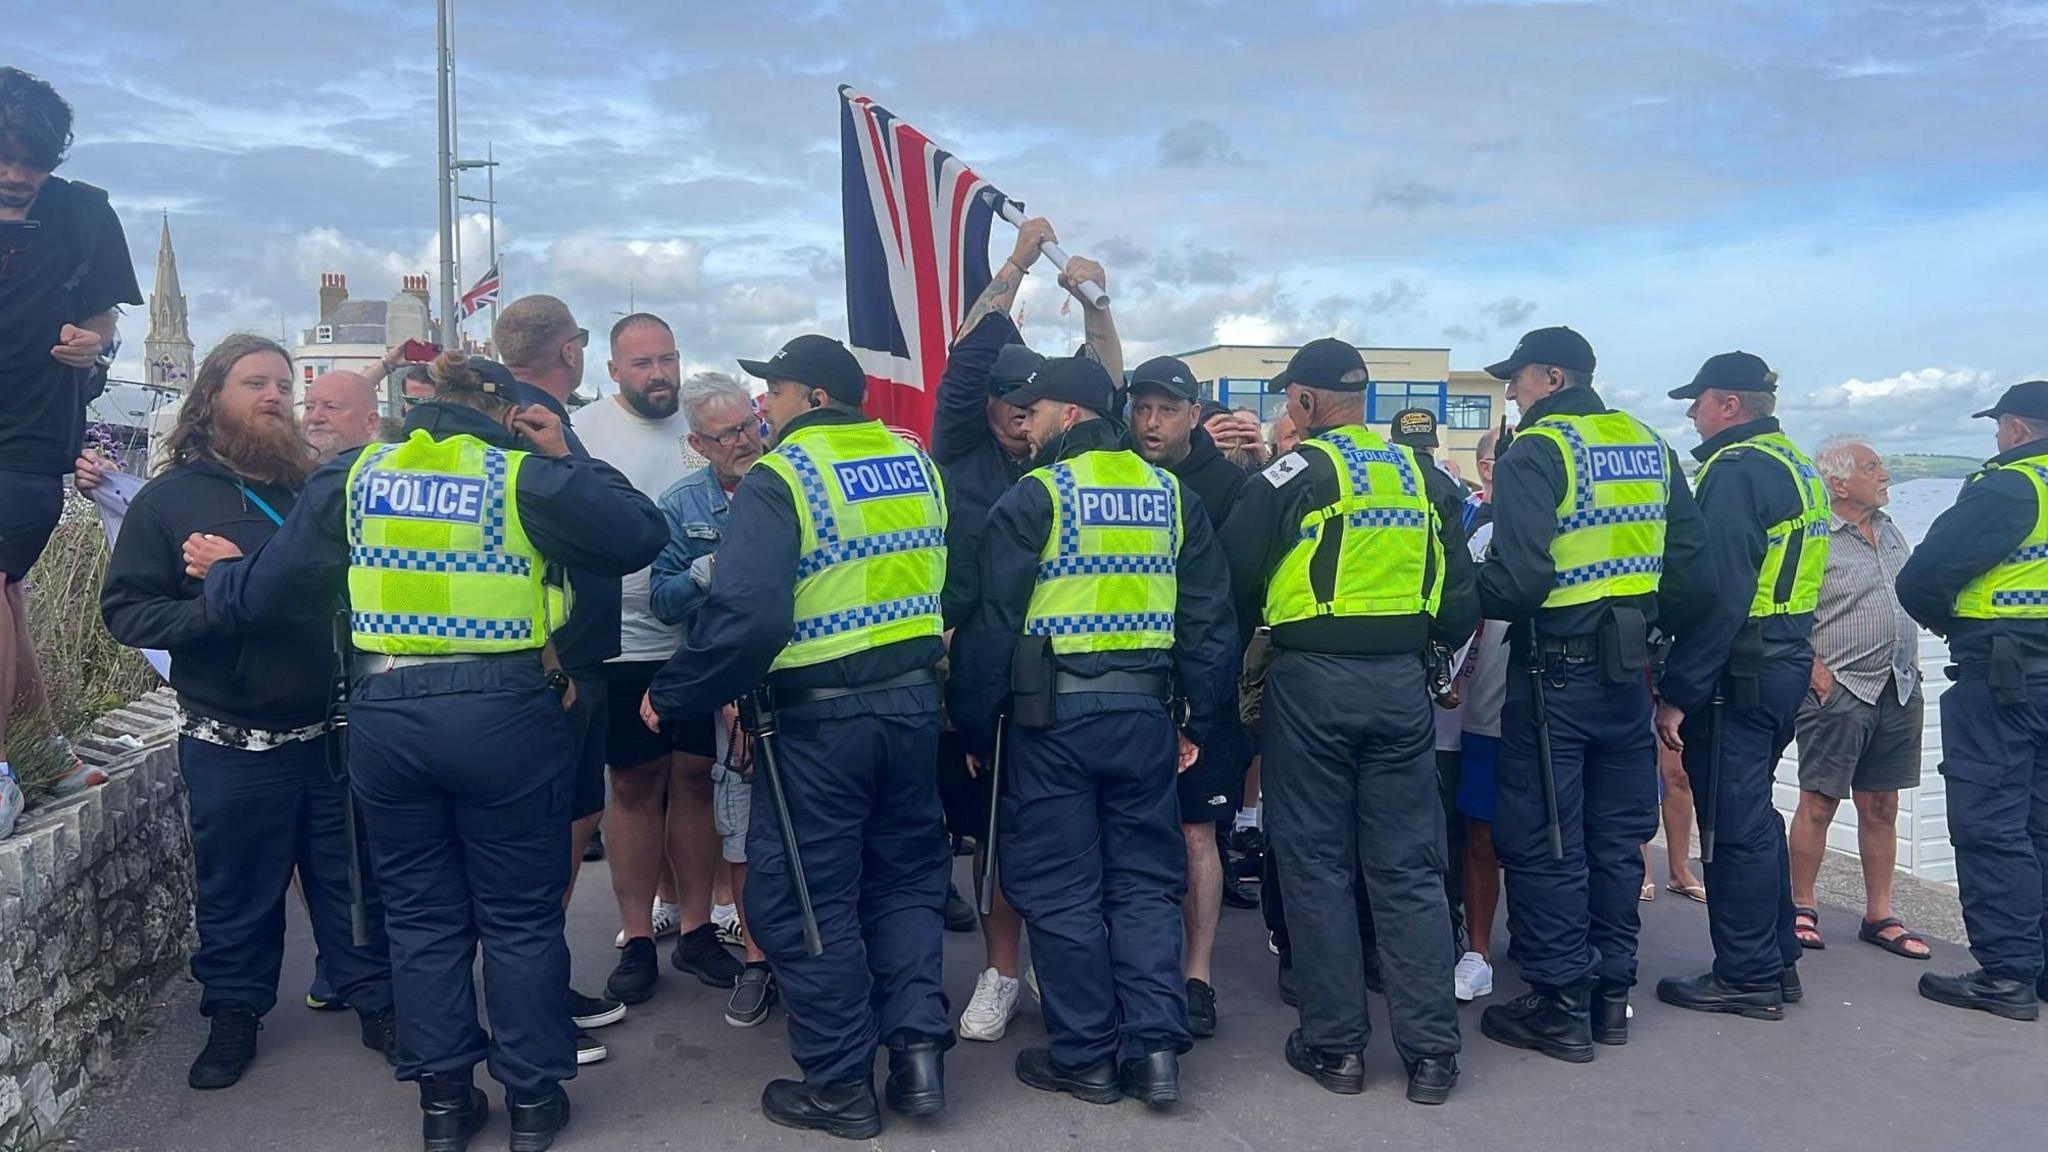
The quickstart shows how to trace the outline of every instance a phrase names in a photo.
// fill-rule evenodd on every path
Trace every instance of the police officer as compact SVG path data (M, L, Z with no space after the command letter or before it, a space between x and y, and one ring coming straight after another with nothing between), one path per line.
M829 337L807 334L789 342L768 361L739 361L768 386L759 404L777 442L736 488L708 594L684 646L658 674L648 694L647 709L670 724L699 717L763 686L778 727L773 748L824 950L807 956L799 904L772 802L758 796L748 837L747 925L773 966L789 1016L788 1042L804 1079L771 1081L762 1094L762 1112L775 1123L864 1140L881 1130L872 1069L878 1043L890 1049L886 1100L901 1115L929 1115L944 1105L942 1054L955 1042L941 980L942 917L951 860L936 783L939 695L934 669L943 652L940 598L945 575L943 485L926 454L861 413L866 377L850 350Z
M1491 557L1477 577L1486 618L1508 622L1511 642L1493 842L1506 876L1509 923L1529 993L1482 1013L1482 1032L1497 1041L1575 1063L1593 1060L1596 1043L1626 1043L1629 989L1635 984L1642 846L1657 829L1657 777L1648 658L1648 628L1697 611L1712 591L1697 579L1704 531L1673 452L1645 423L1607 406L1591 384L1596 356L1585 338L1567 327L1527 332L1508 358L1489 367L1520 411L1519 431L1500 445L1494 472L1495 523ZM1555 852L1550 825L1553 792L1556 811Z
M1941 698L1941 726L1947 810L1970 949L1980 968L1960 975L1925 974L1918 981L1921 996L2018 1020L2036 1020L2048 992L2043 950L2048 918L2042 887L2048 872L2048 811L2039 800L2048 793L2048 737L2038 718L2048 714L2048 485L2048 380L2014 385L1978 417L1995 417L1998 454L1964 486L1953 507L1939 517L1896 580L1900 603L1920 624L1946 637L1955 666L1949 672L1954 684Z
M485 1098L471 1083L473 1065L484 1058L505 1089L514 1152L545 1152L570 1115L562 1083L577 1071L567 1001L569 954L563 935L573 743L541 652L568 605L547 574L560 564L619 576L649 564L667 538L661 515L623 476L600 462L570 459L559 418L534 407L515 407L507 390L481 378L459 353L447 352L433 364L436 397L409 410L406 441L347 452L313 475L279 533L246 561L215 563L205 583L208 606L241 626L290 618L347 586L359 663L350 698L350 769L387 915L398 1018L398 1077L419 1082L428 1152L459 1152L485 1120ZM489 1035L478 1024L473 972L479 941L484 945Z
M994 506L984 541L981 607L955 661L954 714L978 771L999 771L999 875L1005 894L1027 922L1051 1046L1021 1050L1015 1072L1026 1085L1104 1104L1129 1094L1158 1109L1178 1101L1178 1057L1189 1045L1180 908L1187 877L1175 777L1221 726L1235 640L1225 564L1199 500L1167 472L1130 451L1109 419L1114 391L1108 371L1090 358L1050 359L1007 399L1030 412L1027 432L1038 466ZM1175 678L1189 710L1177 736L1168 703ZM999 766L991 760L1004 697L1010 697Z
M1711 971L1697 977L1660 979L1658 998L1684 1008L1769 1020L1782 1018L1784 1003L1800 998L1786 835L1771 798L1776 764L1793 735L1796 712L1809 684L1812 660L1809 638L1828 550L1831 507L1825 483L1812 463L1782 431L1774 415L1777 375L1753 353L1733 352L1709 357L1690 384L1671 391L1671 398L1691 400L1688 414L1703 440L1693 453L1703 464L1696 481L1719 598L1688 627L1681 624L1658 690L1658 738L1682 756L1701 818L1703 846L1713 836L1712 859L1703 864L1715 961Z
M1424 657L1432 638L1454 649L1469 637L1477 620L1471 564L1457 527L1431 503L1421 467L1409 449L1390 445L1365 426L1369 373L1358 350L1328 337L1302 346L1276 381L1305 440L1250 482L1223 530L1241 613L1259 613L1278 651L1264 685L1262 786L1285 911L1301 1025L1286 1041L1288 1064L1334 1093L1360 1093L1370 1025L1357 901L1359 885L1366 886L1395 1041L1409 1073L1409 1100L1442 1104L1456 1083L1460 1040L1452 989L1453 951L1444 886L1444 823L1434 763L1434 729Z

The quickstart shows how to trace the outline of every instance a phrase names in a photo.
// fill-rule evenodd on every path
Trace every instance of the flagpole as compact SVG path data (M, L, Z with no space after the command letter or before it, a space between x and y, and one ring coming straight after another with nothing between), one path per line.
M1063 274L1071 258L1057 243L1047 241L1041 244L1040 256ZM1093 307L1100 309L1109 307L1109 299L1103 288L1092 281L1085 281L1078 286L1079 290ZM999 197L998 213L1007 222L1020 227L1027 220L1016 205L1005 197Z
M453 180L450 114L449 42L451 17L449 0L437 0L437 77L439 222L442 334L444 347L460 347L459 324L455 308L456 295L453 238Z
M492 316L492 330L494 334L498 313L497 299L503 294L503 270L495 240L495 172L494 143L487 141L487 196L489 200L488 211L488 240L491 256L491 266L499 275L499 291L493 298L491 306Z

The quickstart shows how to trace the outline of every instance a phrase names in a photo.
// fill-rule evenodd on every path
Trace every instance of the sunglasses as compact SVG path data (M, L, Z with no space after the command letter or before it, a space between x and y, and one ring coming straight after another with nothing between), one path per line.
M590 339L590 334L588 328L578 328L575 334L570 341L580 347L587 347Z

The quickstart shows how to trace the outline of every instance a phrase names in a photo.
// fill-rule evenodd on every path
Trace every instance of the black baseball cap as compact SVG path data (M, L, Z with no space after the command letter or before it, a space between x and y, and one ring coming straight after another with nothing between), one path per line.
M1332 391L1366 391L1369 382L1364 359L1356 348L1337 338L1321 338L1305 345L1296 351L1284 369L1266 383L1267 392L1280 392L1292 384ZM1358 380L1349 382L1342 380L1345 375L1355 371L1361 374Z
M1020 343L1005 344L999 351L988 379L989 388L999 394L1021 384L1045 362L1045 357Z
M509 367L495 360L478 357L469 359L466 364L486 386L484 390L507 398L516 398L518 391L518 382Z
M1741 351L1713 355L1705 361L1691 382L1668 393L1671 399L1694 399L1710 389L1732 392L1776 392L1777 376L1759 356Z
M852 353L840 342L824 335L810 334L792 339L767 361L741 359L737 362L747 374L767 380L791 380L808 387L822 390L836 402L857 406L865 401L866 375Z
M1972 414L1974 418L1994 417L2009 414L2029 419L2048 419L2048 380L2033 380L2014 385L2008 388L1991 408Z
M1407 408L1396 412L1392 418L1390 439L1393 443L1413 448L1434 448L1439 446L1437 418L1430 410L1419 408Z
M1556 326L1532 330L1521 338L1508 358L1485 368L1488 374L1498 379L1509 379L1522 368L1532 364L1540 364L1588 374L1594 371L1596 362L1593 349L1585 338L1568 327Z
M1170 356L1159 356L1140 364L1133 372L1127 389L1132 395L1142 388L1149 387L1165 391L1183 400L1192 402L1200 399L1200 386L1193 373L1182 360Z
M1021 385L1002 395L1007 402L1018 407L1027 407L1039 399L1049 399L1083 406L1103 415L1113 411L1115 387L1107 371L1100 363L1085 357L1049 358Z

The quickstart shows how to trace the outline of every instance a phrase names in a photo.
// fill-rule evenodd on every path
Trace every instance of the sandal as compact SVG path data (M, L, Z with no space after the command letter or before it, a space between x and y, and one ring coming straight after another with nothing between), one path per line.
M1876 945L1892 954L1915 960L1926 960L1931 958L1931 950L1924 937L1917 933L1904 929L1904 925L1896 918L1887 918L1877 921L1864 920L1858 930L1858 939ZM1902 930L1898 936L1888 937L1882 935L1887 929L1895 927ZM1915 952L1906 948L1909 942L1920 944L1927 951Z
M1818 929L1817 911L1813 908L1795 906L1794 933L1803 949L1822 950L1827 946Z
M1673 881L1665 885L1666 890L1685 897L1695 902L1703 904L1707 903L1707 894L1703 885L1697 883L1682 886Z
M1641 886L1639 893L1639 902L1649 902L1654 900L1656 892L1656 887L1653 881L1646 880Z

